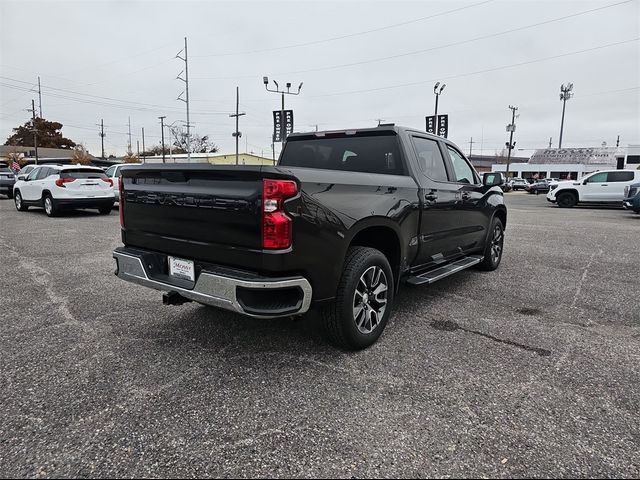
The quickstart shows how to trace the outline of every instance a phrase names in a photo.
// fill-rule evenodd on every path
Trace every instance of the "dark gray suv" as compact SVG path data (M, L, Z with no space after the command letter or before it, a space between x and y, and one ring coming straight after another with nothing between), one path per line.
M0 164L0 194L4 194L9 198L13 198L13 187L15 183L16 179L14 172L5 164Z

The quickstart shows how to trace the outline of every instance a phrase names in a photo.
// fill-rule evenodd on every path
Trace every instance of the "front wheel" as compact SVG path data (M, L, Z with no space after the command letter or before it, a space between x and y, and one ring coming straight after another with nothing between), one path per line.
M394 292L393 274L387 258L378 250L367 247L353 247L348 251L336 298L321 311L325 329L331 341L339 347L352 350L363 349L375 343L382 333L391 314L393 306Z
M23 212L28 210L28 206L25 205L20 192L16 191L14 195L14 202L17 210Z
M492 271L498 268L502 258L504 239L504 227L500 219L496 217L494 217L491 224L491 230L485 247L483 260L478 265L479 268L486 271Z
M577 199L576 195L570 192L566 192L558 194L556 198L557 204L560 208L571 208L577 204Z

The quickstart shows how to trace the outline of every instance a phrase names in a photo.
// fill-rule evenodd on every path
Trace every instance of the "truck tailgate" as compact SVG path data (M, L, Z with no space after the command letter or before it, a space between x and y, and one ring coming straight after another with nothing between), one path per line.
M219 166L191 164L174 165L145 165L123 169L124 220L123 239L129 245L212 262L224 261L229 250L262 250L261 226L262 166Z

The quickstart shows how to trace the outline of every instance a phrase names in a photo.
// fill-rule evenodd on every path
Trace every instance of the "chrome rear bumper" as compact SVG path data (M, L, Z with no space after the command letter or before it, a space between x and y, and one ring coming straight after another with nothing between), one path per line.
M189 289L156 280L149 276L140 257L133 254L128 254L117 250L112 253L117 265L115 275L124 280L158 290L168 292L175 292L184 297L199 303L221 308L257 318L275 318L308 312L312 296L312 288L309 282L303 277L290 277L281 279L261 278L254 280L234 278L229 276L221 275L203 270L198 277L193 288ZM238 288L248 291L272 291L277 305L277 294L286 290L299 289L299 299L287 308L266 309L262 311L255 307L244 305L238 294Z

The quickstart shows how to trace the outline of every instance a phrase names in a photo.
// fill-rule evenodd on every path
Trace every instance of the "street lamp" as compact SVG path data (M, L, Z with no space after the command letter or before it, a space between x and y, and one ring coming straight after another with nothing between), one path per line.
M438 82L434 85L435 103L435 113L434 113L436 125L437 123L438 105L438 101L439 97L442 93L446 85L447 84L443 84L440 86L440 82ZM439 86L440 88L438 89Z
M298 87L297 92L290 91L292 84L289 82L286 83L286 91L279 89L279 85L276 80L272 80L276 87L275 89L269 88L269 79L267 76L263 76L263 82L265 86L265 89L269 92L277 93L282 95L281 112L281 122L283 134L280 139L283 143L285 138L284 131L285 101L284 103L285 94L290 95L299 95L302 87L303 86L303 82L300 83Z
M564 84L561 85L560 98L563 102L562 118L561 123L561 127L559 141L559 148L561 148L562 144L563 129L566 105L566 101L570 99L573 95L572 91L573 89L573 83L569 83L565 86Z

